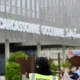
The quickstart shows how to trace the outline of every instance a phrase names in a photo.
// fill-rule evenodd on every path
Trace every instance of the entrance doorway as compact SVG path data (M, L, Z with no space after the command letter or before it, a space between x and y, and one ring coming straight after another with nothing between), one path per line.
M5 75L5 49L4 44L0 44L0 75L3 75L1 76Z
M5 73L5 59L4 55L0 55L0 75L2 75L2 77Z

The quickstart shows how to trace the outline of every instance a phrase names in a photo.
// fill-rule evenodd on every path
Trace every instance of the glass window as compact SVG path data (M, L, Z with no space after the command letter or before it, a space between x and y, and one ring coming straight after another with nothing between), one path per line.
M39 19L39 12L37 12L37 19Z
M71 5L73 5L73 0L71 0Z
M6 12L9 13L10 13L10 6L6 6Z
M77 1L73 0L73 4L77 3L75 2Z
M17 14L20 15L21 11L20 13L20 8L17 8Z
M20 1L22 0L17 0L17 7L20 7Z
M67 4L69 4L69 0L67 0Z
M51 7L51 0L49 0L49 7Z
M2 5L3 3L4 5L4 0L0 0Z
M5 7L6 6L2 5L1 5L0 9L1 7L1 12L5 12Z
M6 3L6 5L10 5L10 0L7 0Z
M22 8L25 9L25 0L22 0Z
M55 0L53 0L53 3L55 3Z
M34 3L35 5L34 1L35 0L32 0L32 11L34 11Z
M35 12L33 10L32 12L32 16L34 19L35 15Z
M12 6L15 6L16 5L16 1L15 0L11 0L12 4Z
M63 4L61 0L60 2L60 6L61 8Z
M12 14L13 14L17 13L15 11L15 7L12 7Z
M43 0L41 0L41 8L43 8Z
M36 4L36 8L37 10L35 11L39 12L39 1L37 0Z
M57 4L59 4L59 0L57 0Z
M27 0L27 7L29 11L30 9L30 0Z
M25 16L25 9L23 9L22 12L22 16Z
M63 0L64 5L66 5L66 0ZM71 1L72 0L70 0L70 1Z
M30 10L28 10L28 17L30 17Z
M47 3L49 2L45 1L45 7L47 7Z

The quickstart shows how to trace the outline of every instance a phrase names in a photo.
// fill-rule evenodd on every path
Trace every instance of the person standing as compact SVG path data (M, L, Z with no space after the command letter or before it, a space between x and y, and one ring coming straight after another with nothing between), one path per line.
M53 76L49 66L48 59L43 57L41 57L36 60L35 69L35 73L29 73L29 80L55 80L53 79L58 80L59 80L58 76Z
M79 79L80 80L80 66L79 66L77 72L76 70L77 75L78 73Z
M80 78L80 65L78 69L76 72Z
M74 80L78 80L79 78L78 74L76 72L76 68L77 70L76 66L73 66L70 73L69 74L71 79Z
M65 68L62 76L62 80L72 80L69 75L69 69L67 68Z
M43 57L39 57L41 58L37 59L36 64L36 69L35 73L37 73L43 75L52 75L52 72L50 71L50 67L48 63L48 60L45 58Z

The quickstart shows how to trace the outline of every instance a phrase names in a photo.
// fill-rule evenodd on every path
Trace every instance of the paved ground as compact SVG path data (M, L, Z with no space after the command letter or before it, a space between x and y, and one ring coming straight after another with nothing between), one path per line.
M5 76L0 76L0 80L5 80Z
M0 76L0 80L5 80L5 76ZM23 77L22 80L30 80L27 78Z
M27 78L23 78L25 79L21 79L24 80L30 80Z
M22 75L22 80L28 80L28 78L26 78L26 75Z

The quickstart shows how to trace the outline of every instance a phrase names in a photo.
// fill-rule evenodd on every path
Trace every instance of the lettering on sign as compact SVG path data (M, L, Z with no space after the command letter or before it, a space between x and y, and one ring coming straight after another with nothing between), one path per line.
M53 36L65 38L74 38L72 39L80 38L80 34L77 34L77 29L71 29L65 28L67 29L61 28L57 28L57 27L42 25L41 27L39 24L35 24L23 22L14 20L0 18L0 29L10 30L14 31L25 32L35 34L39 34L40 36L40 34L49 36Z

